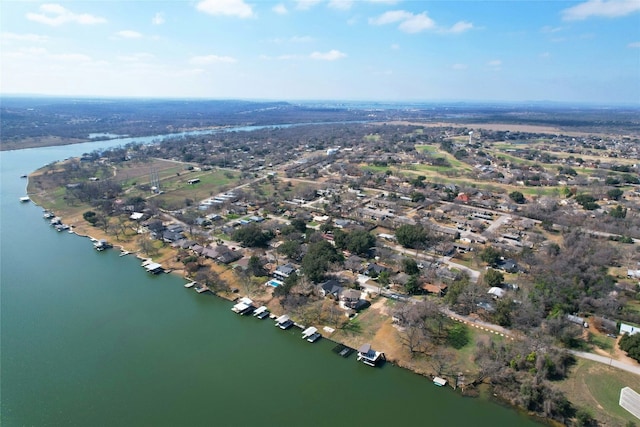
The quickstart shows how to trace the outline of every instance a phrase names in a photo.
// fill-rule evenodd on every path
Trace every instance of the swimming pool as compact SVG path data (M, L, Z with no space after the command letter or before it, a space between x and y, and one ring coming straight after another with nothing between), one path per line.
M271 280L270 280L265 284L268 286L274 287L274 288L279 286L283 284L283 282L273 279Z

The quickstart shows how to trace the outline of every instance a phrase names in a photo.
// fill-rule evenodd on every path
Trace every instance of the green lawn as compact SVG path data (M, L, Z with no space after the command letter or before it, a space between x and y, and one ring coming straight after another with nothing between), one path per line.
M600 363L579 359L572 369L569 379L556 383L566 394L570 401L576 406L586 409L601 422L609 426L624 426L629 421L639 422L636 418L619 405L620 390L624 387L629 387L640 392L640 377L629 373Z

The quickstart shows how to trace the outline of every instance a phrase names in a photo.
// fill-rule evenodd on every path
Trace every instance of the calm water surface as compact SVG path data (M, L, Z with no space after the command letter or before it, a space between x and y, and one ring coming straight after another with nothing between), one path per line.
M184 281L171 275L149 276L134 257L118 257L118 251L95 252L89 239L52 229L43 218L41 208L17 202L25 194L26 180L18 177L52 161L80 155L99 147L120 146L121 140L0 153L0 249L1 425L8 426L177 426L181 425L262 426L422 425L441 426L532 426L538 424L512 410L478 399L461 398L448 388L437 388L428 380L390 365L377 370L335 355L328 339L312 345L300 339L299 330L280 331L271 322L237 316L230 311L231 302L183 288Z

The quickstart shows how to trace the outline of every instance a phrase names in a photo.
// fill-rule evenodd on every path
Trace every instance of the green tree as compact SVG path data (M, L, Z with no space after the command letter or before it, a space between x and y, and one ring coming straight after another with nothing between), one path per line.
M303 219L299 218L295 218L291 220L290 224L295 230L300 232L301 233L305 233L307 229L307 227L306 223Z
M402 264L403 270L406 274L410 275L414 275L419 274L420 271L417 263L414 259L410 258L405 258L402 260Z
M619 341L619 347L628 354L628 356L640 362L640 334L636 334L632 335L624 334Z
M241 227L234 232L232 236L233 239L240 242L245 246L250 247L265 247L269 241L273 237L273 233L270 231L263 231L260 226L254 223L252 223Z
M622 219L626 218L627 210L627 209L622 207L621 205L618 205L612 209L609 213L610 216L614 218Z
M519 204L523 204L527 201L523 193L519 191L514 191L509 194L509 196L515 203Z
M321 240L317 242L311 243L306 254L302 260L302 268L306 277L313 282L317 283L323 280L330 263L342 261L342 255L338 253L335 247L325 240Z
M607 197L612 200L620 200L621 196L624 194L623 190L622 190L618 188L614 188L607 191Z
M410 277L405 285L405 290L409 295L415 294L419 291L420 287L419 284L418 275L412 275Z
M592 195L586 194L580 194L575 196L575 198L576 202L582 206L585 210L595 210L599 208L599 206L596 202L596 200Z
M418 224L416 225L405 224L396 229L396 237L398 242L403 246L409 248L423 248L428 242L430 237L428 231L423 226Z
M92 225L95 225L98 220L97 214L93 211L87 211L83 213L83 218Z
M277 249L278 252L284 255L290 259L297 259L301 253L301 243L296 240L287 240L282 243Z
M486 272L483 279L486 285L490 287L501 287L504 282L504 275L500 271L490 268Z
M368 253L371 248L375 246L376 241L374 236L370 233L364 230L355 230L347 234L346 245L346 249L353 253L364 255Z
M264 269L261 261L259 257L255 255L252 255L249 260L248 263L248 270L252 275L258 277L267 275Z
M288 276L284 281L282 285L276 287L273 292L273 295L277 297L281 296L285 296L289 294L291 290L298 282L298 275L294 272Z
M448 344L458 350L468 344L470 339L468 329L464 324L456 322L454 325L447 330L447 335L446 340Z
M486 248L481 251L479 255L481 260L490 265L493 266L497 265L498 261L499 261L501 256L502 256L500 251L491 246L487 246Z
M380 290L390 284L390 272L387 270L383 270L378 276L377 280L378 282L379 288Z

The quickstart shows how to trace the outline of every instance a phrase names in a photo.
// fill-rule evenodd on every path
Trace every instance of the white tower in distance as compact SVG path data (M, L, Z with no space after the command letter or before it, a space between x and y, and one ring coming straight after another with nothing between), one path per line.
M469 134L469 142L467 143L471 144L472 143L472 139L473 131L470 131Z

